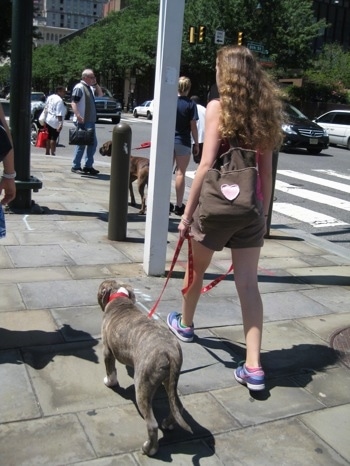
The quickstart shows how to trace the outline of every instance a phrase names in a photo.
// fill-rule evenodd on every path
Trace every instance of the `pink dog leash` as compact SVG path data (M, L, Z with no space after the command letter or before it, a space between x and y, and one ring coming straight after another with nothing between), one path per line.
M189 270L188 279L188 283L186 287L181 290L182 294L185 295L191 285L193 281L193 257L192 246L189 233L185 236L179 238L172 261L165 283L161 292L157 300L149 312L147 317L151 318L156 310L170 278L182 247L184 240L187 239L188 241L188 266ZM210 283L201 289L201 295L207 292L217 285L221 281L234 269L232 263L230 267L226 273L221 275L215 279Z

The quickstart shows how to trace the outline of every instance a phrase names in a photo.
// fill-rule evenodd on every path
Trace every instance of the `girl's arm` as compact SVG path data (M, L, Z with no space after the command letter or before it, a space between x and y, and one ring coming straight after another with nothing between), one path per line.
M196 171L196 174L191 187L188 200L183 217L184 217L186 223L190 223L194 212L198 204L201 189L204 177L206 173L212 166L216 158L220 142L219 126L220 108L220 102L217 100L212 100L208 105L206 110L205 125L205 132L203 150L201 161ZM185 233L189 225L185 225L182 221L179 226L179 230L181 235Z

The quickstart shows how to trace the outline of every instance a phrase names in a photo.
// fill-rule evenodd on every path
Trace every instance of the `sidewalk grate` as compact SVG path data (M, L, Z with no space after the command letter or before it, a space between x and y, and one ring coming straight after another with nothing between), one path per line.
M337 330L332 334L330 340L330 344L333 349L339 352L340 361L350 369L350 327Z

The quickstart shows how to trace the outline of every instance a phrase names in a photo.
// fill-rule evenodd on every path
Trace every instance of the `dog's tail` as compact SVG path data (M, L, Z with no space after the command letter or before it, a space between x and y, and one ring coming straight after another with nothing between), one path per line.
M181 363L179 368L178 365L174 360L170 360L170 373L168 383L164 384L168 394L170 410L176 422L185 430L191 433L193 433L192 429L185 421L182 416L183 407L178 395L177 391L177 387L181 365Z

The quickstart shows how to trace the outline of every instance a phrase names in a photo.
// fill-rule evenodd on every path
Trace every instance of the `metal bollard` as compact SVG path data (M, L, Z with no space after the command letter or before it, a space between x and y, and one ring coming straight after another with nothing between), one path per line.
M130 167L131 137L131 127L125 123L121 123L113 128L111 159L110 192L108 226L108 239L116 241L122 241L126 239L127 225L128 201L129 189Z
M275 187L277 172L277 168L279 151L277 150L273 152L272 159L272 190L267 221L266 223L267 227L267 231L265 235L265 238L270 238L270 230L272 214L273 207L273 203Z

